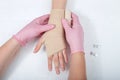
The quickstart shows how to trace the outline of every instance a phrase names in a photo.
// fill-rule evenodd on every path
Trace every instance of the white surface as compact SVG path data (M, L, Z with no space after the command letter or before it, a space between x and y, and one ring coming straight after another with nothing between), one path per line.
M120 32L120 0L70 0L68 1L68 5L67 7L78 14L80 18L81 23L83 26L85 34L85 46L86 56L87 74L88 80L119 80L120 78L119 73L120 75L120 62L119 64L120 58L120 53L119 55L120 49L120 36L119 38ZM0 45L1 45L7 41L10 37L21 29L28 23L33 19L39 16L49 12L51 0L0 0ZM59 76L55 75L55 71L51 72L48 72L47 65L47 58L45 53L43 49L38 53L40 54L32 54L33 49L37 41L34 41L30 43L19 52L20 53L16 58L13 63L8 70L4 78L6 78L3 80L67 80L68 71L64 72ZM92 53L92 55L89 54Z

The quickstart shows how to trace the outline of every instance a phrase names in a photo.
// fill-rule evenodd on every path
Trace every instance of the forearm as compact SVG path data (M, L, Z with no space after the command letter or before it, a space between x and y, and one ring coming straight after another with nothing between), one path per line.
M0 47L0 74L5 66L6 68L6 66L10 61L18 50L19 50L20 46L20 45L15 39L11 38L11 39L7 41L4 45Z
M52 8L55 9L65 9L66 8L66 4L67 0L53 0L52 3Z
M53 24L55 27L53 30L46 32L45 36L46 36L45 44L47 53L48 53L48 56L52 55L56 53L60 53L58 52L61 51L66 48L64 37L64 31L62 26L61 21L64 17L65 16L65 12L64 8L65 10L66 0L52 0L52 7L50 16L49 21L48 23L51 24ZM59 42L60 43L57 42L58 40Z
M54 28L54 26L49 24L49 25L45 22L48 21L49 17L49 15L46 15L42 16L38 18L35 19L28 24L22 29L17 33L9 40L2 46L0 48L0 75L2 70L3 72L3 68L4 68L10 63L13 58L14 60L14 57L19 49L20 49L21 46L25 46L28 42L41 35L43 34L41 33L43 33Z
M74 53L76 54L71 55L70 64L70 69L69 76L69 80L86 80L86 71L85 62L85 58L84 53L80 52L82 53L79 52L78 53Z

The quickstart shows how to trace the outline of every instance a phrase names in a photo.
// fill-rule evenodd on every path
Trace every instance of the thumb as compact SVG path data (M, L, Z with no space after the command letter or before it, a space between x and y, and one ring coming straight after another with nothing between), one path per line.
M51 24L49 24L41 26L40 31L41 29L41 33L44 32L48 31L55 28L55 26Z
M42 35L42 36L39 40L36 46L37 47L35 47L33 52L36 53L40 50L41 47L45 40L45 35Z
M62 19L62 23L63 27L65 30L66 31L70 29L71 29L71 28L68 21L66 19Z

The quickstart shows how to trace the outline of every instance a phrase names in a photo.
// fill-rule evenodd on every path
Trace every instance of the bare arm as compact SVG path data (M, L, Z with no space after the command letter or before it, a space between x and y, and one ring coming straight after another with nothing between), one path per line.
M15 54L20 48L20 45L15 39L11 38L11 39L7 41L4 45L0 47L0 73L1 75L3 71L3 67L4 69L8 63L9 65L9 63Z
M69 79L70 80L86 80L86 73L85 62L85 58L84 53L80 52L77 52L79 53L75 53L74 55L71 55L70 64Z
M53 0L52 3L52 9L65 9L66 8L66 4L67 0Z
M63 25L66 35L66 39L70 47L71 52L70 65L69 80L86 80L86 70L85 63L84 48L83 44L84 42L84 34L83 29L79 21L79 20L78 16L73 13L72 14L72 25L70 26L68 21L65 19L62 20Z
M24 46L25 46L26 43L35 38L41 35L42 35L42 33L52 29L55 27L53 25L49 25L45 22L48 21L49 15L44 15L44 16L34 19L32 22L27 25L15 35L10 39L2 46L0 48L0 76L1 76L5 69L8 65L10 62L14 57L18 50L20 49L21 45Z

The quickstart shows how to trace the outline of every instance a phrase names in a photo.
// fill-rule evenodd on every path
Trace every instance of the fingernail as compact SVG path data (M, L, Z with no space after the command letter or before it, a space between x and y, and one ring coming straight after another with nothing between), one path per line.
M34 48L33 54L34 53L36 52Z
M51 67L50 69L49 67L49 71L52 71Z
M35 48L33 52L34 53L36 53L37 52L37 48Z

